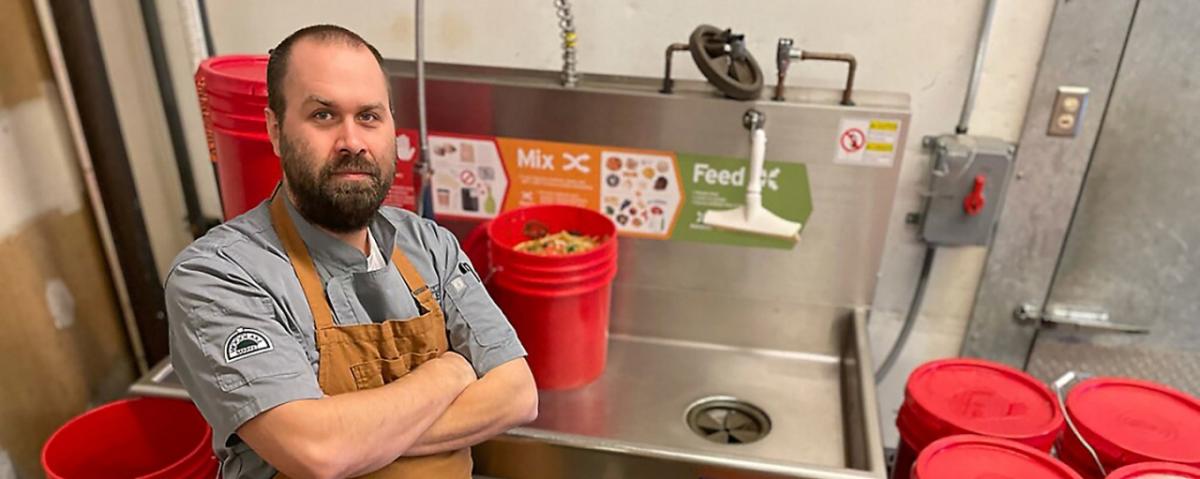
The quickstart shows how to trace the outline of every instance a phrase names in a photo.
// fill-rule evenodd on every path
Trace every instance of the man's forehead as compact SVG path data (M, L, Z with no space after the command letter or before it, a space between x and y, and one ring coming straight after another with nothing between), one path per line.
M293 46L288 63L288 73L286 81L290 90L299 95L298 100L305 101L313 97L322 99L328 102L339 102L339 97L350 95L360 102L387 101L387 79L372 53L367 47L336 40L323 41L304 39Z

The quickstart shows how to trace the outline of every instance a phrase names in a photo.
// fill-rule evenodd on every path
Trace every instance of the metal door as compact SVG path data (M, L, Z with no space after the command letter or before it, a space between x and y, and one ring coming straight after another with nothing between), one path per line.
M1050 290L1047 307L1080 307L1107 311L1112 322L1147 328L1148 334L1128 334L1093 328L1053 325L1038 330L1028 357L1027 369L1040 378L1051 379L1068 370L1138 377L1166 383L1194 394L1200 394L1200 53L1200 3L1193 0L1145 0L1138 2L1082 190Z

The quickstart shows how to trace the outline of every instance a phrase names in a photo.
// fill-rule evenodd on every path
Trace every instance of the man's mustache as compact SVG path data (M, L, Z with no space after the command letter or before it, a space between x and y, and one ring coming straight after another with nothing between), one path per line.
M323 176L327 178L333 175L350 173L355 174L366 174L378 179L381 174L380 168L375 164L361 155L354 156L344 155L326 167Z

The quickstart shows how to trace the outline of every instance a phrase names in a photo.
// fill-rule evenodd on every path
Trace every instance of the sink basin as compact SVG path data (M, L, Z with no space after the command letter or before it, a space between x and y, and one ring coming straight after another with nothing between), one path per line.
M540 392L540 411L538 420L473 448L477 474L499 479L665 477L722 478L777 477L824 479L886 477L863 317L855 314L841 321L842 353L836 356L739 347L623 335L611 336L605 373L590 385L572 390ZM738 400L765 414L765 436L737 439L740 435L707 434L711 429L689 427L689 407L715 397L722 404ZM186 398L186 393L165 360L130 389L135 394Z
M825 478L885 478L876 407L863 320L857 315L843 320L843 353L839 357L620 335L611 336L606 372L593 384L574 390L540 392L540 417L533 423L473 448L477 473L500 478L569 478L676 477L731 478L764 477ZM769 418L769 433L749 443L715 442L688 427L688 408L705 398L737 399L760 409Z

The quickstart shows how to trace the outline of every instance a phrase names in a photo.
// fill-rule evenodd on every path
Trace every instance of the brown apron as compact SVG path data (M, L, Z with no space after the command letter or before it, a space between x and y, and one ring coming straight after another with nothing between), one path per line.
M406 320L389 319L383 323L336 325L319 276L308 250L286 210L286 202L272 198L270 208L272 222L302 287L315 323L316 343L320 356L317 381L326 395L333 395L379 387L398 379L426 361L443 354L448 348L443 312L434 296L402 251L393 245L391 259L424 313ZM420 457L402 457L385 467L361 478L471 478L472 463L469 447L455 451ZM286 478L281 472L276 478Z

